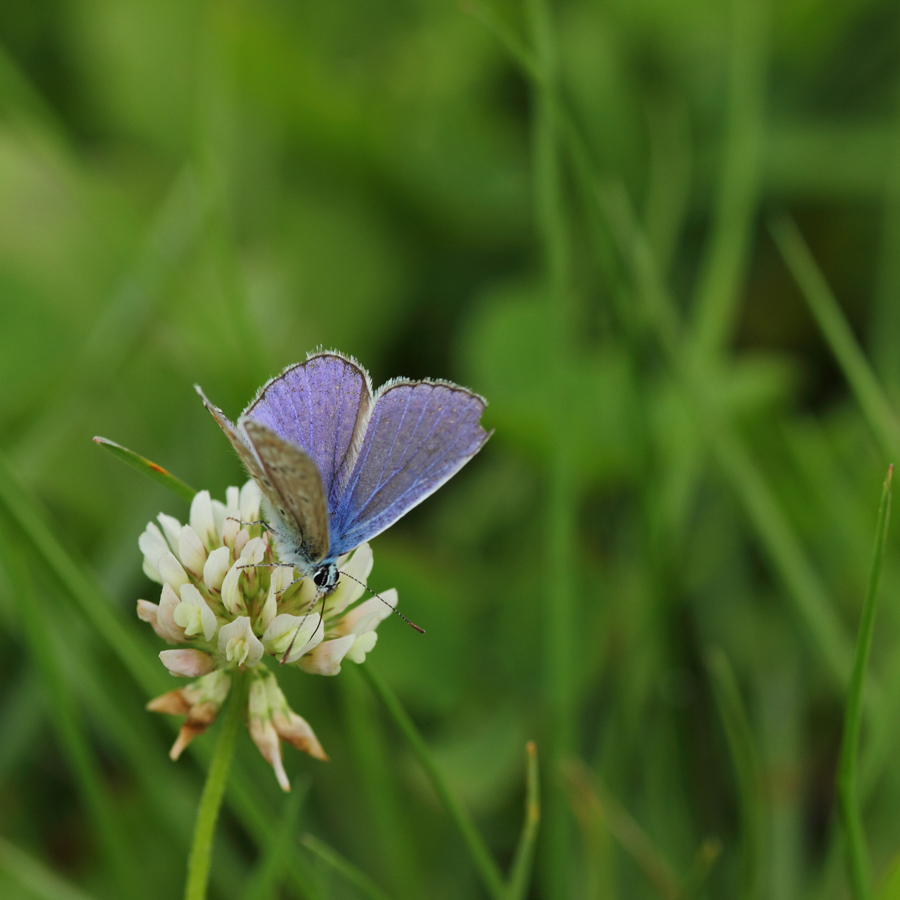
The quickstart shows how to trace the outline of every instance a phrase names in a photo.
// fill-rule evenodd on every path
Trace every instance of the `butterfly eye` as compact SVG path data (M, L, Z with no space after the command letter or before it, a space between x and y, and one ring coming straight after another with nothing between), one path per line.
M321 589L329 585L332 573L331 572L330 567L324 567L315 572L313 576L313 580L316 586Z

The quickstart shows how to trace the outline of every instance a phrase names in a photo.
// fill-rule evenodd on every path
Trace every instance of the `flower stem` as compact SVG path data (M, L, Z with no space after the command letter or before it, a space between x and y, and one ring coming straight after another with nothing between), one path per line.
M191 851L188 866L185 900L205 900L211 860L214 831L226 784L237 736L243 724L248 692L248 679L246 673L240 671L234 675L227 708L202 794L197 814Z

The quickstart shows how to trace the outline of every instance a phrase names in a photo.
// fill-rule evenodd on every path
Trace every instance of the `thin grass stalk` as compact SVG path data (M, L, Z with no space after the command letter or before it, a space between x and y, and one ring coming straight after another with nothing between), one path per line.
M343 857L336 851L325 843L311 834L307 834L300 840L303 845L330 868L337 872L360 891L369 900L393 900L393 898L374 883L363 871Z
M870 900L874 897L870 862L863 829L858 791L858 750L861 725L866 670L874 629L877 598L890 514L892 474L893 468L891 464L884 482L879 510L871 572L863 606L850 684L845 709L844 729L838 768L837 788L839 806L846 834L846 845L852 888L856 900Z
M887 458L896 458L900 453L900 425L877 377L852 331L836 299L795 222L785 214L769 220L769 228L777 246L845 376L869 425Z
M723 651L717 648L710 652L707 662L716 703L725 733L734 768L738 791L741 825L740 860L738 897L744 900L753 900L761 895L763 854L765 835L765 818L762 798L760 769L752 732L733 670Z
M270 900L277 895L278 885L283 879L290 855L296 852L297 837L296 833L302 805L307 795L309 785L294 785L284 805L280 822L273 840L263 846L261 857L256 863L240 895L241 900Z
M136 862L120 823L119 818L92 749L77 718L77 708L70 693L67 676L62 667L61 657L55 650L56 627L44 614L44 605L38 598L25 562L26 557L20 542L15 538L7 521L3 517L0 521L0 557L17 599L17 606L29 652L47 694L51 725L56 733L78 792L82 797L121 897L136 898L146 896L140 888L141 881L135 878Z
M184 900L205 900L212 857L214 834L238 735L241 731L245 722L249 680L246 672L237 671L233 675L226 710L220 726L216 746L208 771L197 813L189 860Z
M425 771L436 793L459 831L484 887L493 900L505 900L506 887L503 876L469 814L457 800L438 768L426 744L396 696L387 684L368 663L359 666L366 680L408 742L414 754Z
M385 743L384 724L371 703L369 688L363 684L355 667L342 674L340 689L344 700L346 713L344 719L361 785L371 837L371 849L394 892L403 897L420 897L425 892L417 865L418 855L408 833L402 806L401 795L390 764L390 752Z
M697 351L708 356L718 353L730 337L736 318L741 285L750 251L759 186L759 174L764 132L764 112L768 3L763 0L731 0L732 38L729 49L728 118L725 137L725 153L710 242L704 257L703 266L694 303L694 340Z
M576 503L569 431L570 407L567 352L570 342L570 243L564 205L559 113L556 100L559 76L555 33L549 4L544 0L525 0L538 76L532 131L533 186L537 232L543 254L546 299L547 345L547 421L552 423L555 436L546 485L544 556L547 582L546 597L554 612L544 628L544 680L549 716L548 728L549 771L556 772L562 760L573 754L575 741L574 662L576 651L574 632L575 509ZM549 894L568 896L571 867L572 825L564 796L553 779L547 794L543 843L547 861L542 870Z
M509 875L506 900L525 900L530 883L533 865L534 851L541 816L540 801L540 791L537 750L535 742L529 742L526 747L527 756L525 814L521 833Z

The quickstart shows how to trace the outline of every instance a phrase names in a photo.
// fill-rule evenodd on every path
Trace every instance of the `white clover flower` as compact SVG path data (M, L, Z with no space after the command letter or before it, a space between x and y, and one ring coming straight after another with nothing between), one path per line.
M266 667L265 656L282 672L281 663L309 673L332 676L339 673L344 660L360 664L377 643L376 629L397 603L397 592L389 589L379 598L362 599L373 564L372 551L366 543L337 562L341 576L334 591L323 602L313 581L278 560L265 526L260 523L260 490L252 480L240 488L228 487L224 504L203 491L194 496L187 525L163 513L138 538L146 575L161 586L158 604L139 599L136 613L164 640L177 648L161 651L160 660L173 675L198 679L191 684L153 700L148 709L186 717L170 755L175 760L194 737L203 732L218 714L236 670L246 670L251 680L247 727L262 754L273 767L282 789L290 789L281 758L281 740L320 760L328 759L309 724L289 708L273 673Z

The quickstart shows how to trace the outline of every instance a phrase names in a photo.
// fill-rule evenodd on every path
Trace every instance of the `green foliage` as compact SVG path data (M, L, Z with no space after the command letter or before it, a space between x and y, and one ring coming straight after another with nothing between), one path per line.
M239 734L215 840L210 898L690 897L845 898L852 889L835 788L848 688L858 744L842 780L854 855L879 898L898 894L900 690L900 537L888 534L864 688L853 650L868 584L879 486L900 440L900 215L898 10L886 3L734 0L619 4L479 1L469 4L191 0L7 0L0 8L0 897L178 897L216 729L171 763L172 724L143 711L146 700L174 685L155 657L163 644L133 615L136 598L157 599L142 571L136 537L159 510L185 518L188 484L219 494L242 479L237 461L193 391L194 382L233 416L266 379L320 344L358 356L379 383L392 376L452 378L486 395L493 438L470 467L374 543L373 589L397 586L403 610L428 631L419 637L395 619L382 625L370 672L281 679L292 707L311 722L331 759L325 765L285 750L297 797L285 799L247 735ZM183 479L180 497L123 465L90 441L101 433Z

